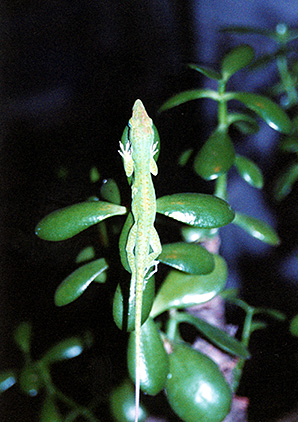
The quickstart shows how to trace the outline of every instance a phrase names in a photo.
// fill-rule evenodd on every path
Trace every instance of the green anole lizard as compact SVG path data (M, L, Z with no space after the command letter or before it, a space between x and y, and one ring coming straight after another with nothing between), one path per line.
M158 257L162 250L160 240L154 225L156 213L156 197L151 175L157 175L158 171L157 165L154 159L154 155L158 152L157 143L154 143L154 134L153 123L151 119L148 115L141 100L136 100L133 109L132 117L129 121L129 135L127 140L125 146L120 142L120 148L119 152L123 159L124 163L124 167L127 177L133 176L132 186L132 211L134 222L129 233L126 245L127 258L131 272L131 288L135 296L135 397L135 422L138 422L140 393L140 344L141 324L143 291L146 281L157 271ZM153 267L155 268L149 273L149 269Z

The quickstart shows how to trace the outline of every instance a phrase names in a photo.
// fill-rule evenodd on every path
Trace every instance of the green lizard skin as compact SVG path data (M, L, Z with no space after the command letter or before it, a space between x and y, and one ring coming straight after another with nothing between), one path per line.
M147 113L141 100L136 100L133 109L132 117L129 121L129 136L124 147L120 141L120 148L119 152L123 159L124 163L124 167L127 177L133 176L132 189L132 211L134 223L129 233L126 248L127 257L131 272L131 288L136 297L135 316L135 360L136 364L135 385L135 422L138 422L140 391L140 344L141 322L143 290L146 282L157 269L157 259L162 249L159 237L154 225L156 213L156 200L155 191L152 179L152 175L157 175L158 171L154 156L157 152L157 143L154 143L154 136L153 123Z

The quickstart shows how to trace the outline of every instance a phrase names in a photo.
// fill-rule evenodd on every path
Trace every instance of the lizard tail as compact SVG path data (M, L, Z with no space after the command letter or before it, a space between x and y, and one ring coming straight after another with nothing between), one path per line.
M136 288L136 297L135 320L135 422L138 422L139 411L140 407L140 368L141 336L141 325L142 307L143 285L143 276L139 277L137 275Z

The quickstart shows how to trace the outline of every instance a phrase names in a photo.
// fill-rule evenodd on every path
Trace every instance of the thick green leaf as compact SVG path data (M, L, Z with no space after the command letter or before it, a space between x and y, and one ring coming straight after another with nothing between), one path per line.
M28 363L22 370L19 377L19 385L21 390L26 394L32 397L35 397L39 392L43 385L43 381L41 378L39 370L36 364L32 363Z
M218 366L212 359L200 352L182 343L175 343L172 352L169 356L170 371L165 388L167 399L171 407L183 422L222 422L230 411L232 397L230 388Z
M88 201L72 205L67 207L53 212L40 221L36 227L36 235L45 240L54 241L60 241L68 239L93 225L98 223L103 220L112 216L118 215L122 215L126 213L126 207L120 206L110 203L99 201Z
M108 266L104 258L102 258L84 265L79 268L72 273L60 284L55 293L55 302L56 306L64 306L72 302L78 298L86 289L96 277L108 268Z
M140 343L140 385L143 392L150 395L156 395L164 388L169 370L168 356L165 349L159 332L152 318L148 318L141 328ZM130 376L135 382L136 362L136 357L135 353L136 349L135 344L135 331L130 334L127 354L128 368Z
M185 242L190 243L198 243L203 242L207 239L215 238L213 237L218 233L218 229L203 229L195 227L189 226L183 226L181 229L181 235Z
M227 277L227 267L223 258L218 255L214 255L215 267L213 271L206 275L190 275L175 271L170 272L164 281L154 301L151 313L151 317L155 317L165 311L175 308L185 308L204 303L212 299L223 290Z
M290 322L290 331L293 336L298 337L298 314L294 316Z
M237 212L236 213L233 223L243 229L252 236L264 242L274 246L279 245L280 241L276 233L273 228L266 223L256 218Z
M23 353L28 354L30 353L31 342L32 330L32 325L27 322L23 322L19 324L14 333L14 339L16 343L20 349Z
M228 116L228 125L232 124L241 132L248 135L257 133L260 129L259 126L254 118L246 114L240 113L230 113Z
M129 283L124 286L120 286L118 283L115 293L113 301L113 317L116 324L119 329L125 331L133 331L135 328L135 300L136 298L134 290L130 288ZM146 321L150 313L152 306L154 298L155 290L155 280L153 275L146 283L143 291L142 310L142 324Z
M252 93L240 92L231 92L225 94L225 100L237 100L241 102L257 114L273 129L283 133L288 134L291 132L292 126L291 122L289 118L285 112L275 103L266 97L262 95Z
M66 339L55 345L49 349L43 357L42 361L47 364L51 364L57 362L70 359L79 356L83 351L86 345L87 345L83 338L77 337L73 337Z
M281 142L280 146L282 151L285 151L291 153L298 153L298 137L297 128L293 135L288 136L281 140Z
M182 167L186 165L190 157L193 152L193 149L189 149L185 150L180 156L179 159L178 164Z
M118 187L116 183L113 179L105 179L102 184L100 192L103 199L114 204L119 205L120 205L121 201L120 192Z
M293 126L296 132L297 130L298 132L298 114L296 115L295 116L292 121ZM298 60L297 62L297 68L298 66ZM298 72L298 69L297 70ZM297 135L298 137L298 134Z
M184 313L180 313L175 316L180 322L186 322L194 326L208 339L215 345L226 352L241 358L244 359L248 359L250 356L249 352L243 344L233 337L230 336L224 331L215 326L214 326L203 320L192 315Z
M157 152L154 156L154 161L155 159L156 163L159 157L160 151L160 138L159 133L155 125L153 123L154 139L154 143L157 143L157 149L156 147Z
M16 377L14 371L10 370L8 370L0 373L0 394L2 393L11 387L16 383Z
M97 168L96 167L92 167L90 171L90 176L89 174L90 180L93 184L94 183L98 182L100 179L100 174Z
M221 227L230 223L234 217L234 212L231 208L228 203L221 199L211 195L194 193L182 193L165 196L157 199L157 212L189 225L208 229Z
M95 251L93 246L88 246L86 247L80 251L76 258L75 262L78 264L83 262L90 261L90 260L95 258Z
M184 272L194 274L196 275L207 274L214 270L214 262L213 255L200 245L196 244L190 244L179 242L181 243L176 243L163 245L162 252L159 256L158 260L165 264Z
M226 132L216 129L210 136L196 156L194 162L194 168L198 175L207 180L212 180L227 172L234 163L235 155L234 148L229 136Z
M119 240L119 247L121 263L127 272L131 273L131 270L128 262L126 250L126 246L129 233L130 230L133 224L134 220L133 216L131 212L128 213L126 220L121 232Z
M230 77L238 71L246 66L253 60L254 56L254 52L253 48L248 45L241 45L234 48L227 54L225 56L222 61L222 75L223 79L227 81Z
M204 98L208 98L212 99L216 101L219 101L219 96L217 92L212 90L206 89L199 89L195 90L191 90L185 91L176 95L172 97L168 100L160 107L159 112L161 112L172 108L180 105L186 102L193 100Z
M219 81L222 77L220 73L212 69L205 66L193 64L188 64L189 68L193 69L201 73L207 77L211 79Z
M263 176L261 171L257 165L252 161L245 157L240 155L236 155L235 161L235 165L238 171L241 176L247 183L256 188L261 189L263 186Z
M120 385L113 390L110 397L110 407L113 418L116 422L135 422L135 402L134 389L132 383L128 380L123 381ZM142 404L140 404L139 412L138 417L138 422L143 422L147 419L148 415L146 410Z
M286 170L278 179L275 186L274 193L275 198L279 201L284 199L291 191L294 184L297 181L298 177L298 164L296 163L287 168Z
M265 54L257 58L250 67L250 71L257 69L259 69L266 66L270 63L274 62L281 57L285 57L290 53L291 49L285 48L284 46L273 53Z

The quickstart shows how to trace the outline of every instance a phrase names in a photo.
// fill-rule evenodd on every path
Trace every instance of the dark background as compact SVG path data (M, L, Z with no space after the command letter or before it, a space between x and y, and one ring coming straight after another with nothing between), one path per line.
M2 134L0 163L1 181L1 259L0 328L1 334L0 369L21 368L21 357L12 340L12 330L23 320L32 321L34 331L33 354L36 359L52 344L69 335L91 329L96 335L95 346L86 355L57 368L56 381L80 401L99 391L104 400L108 395L109 389L125 375L124 347L126 339L113 324L111 317L111 300L119 275L112 272L107 284L91 286L81 298L71 305L57 309L53 302L54 290L74 268L77 253L94 238L90 230L62 243L43 242L34 235L34 227L40 219L52 211L83 200L99 192L100 184L89 184L89 171L95 165L103 178L114 178L123 188L122 196L123 204L128 204L130 196L120 158L117 153L118 143L135 99L141 98L159 130L161 138L160 171L155 183L157 196L182 191L212 192L209 184L202 182L192 171L177 167L177 156L188 147L199 148L214 126L214 108L207 102L193 102L161 115L156 112L164 100L180 90L203 86L207 82L185 66L189 61L217 65L224 52L241 42L247 42L255 48L257 55L274 47L264 39L221 34L217 31L225 25L248 25L274 28L277 23L285 22L290 26L298 26L298 7L295 1L167 1L163 0L145 1L46 1L10 1L2 6L3 33L2 76ZM230 183L230 202L236 209L261 218L274 225L283 241L281 246L274 250L247 236L240 230L230 227L222 231L223 243L222 252L230 266L229 286L241 286L244 298L256 305L271 306L286 312L289 317L297 312L297 188L281 205L272 202L272 181L287 159L278 154L276 133L264 126L259 134L250 140L240 139L236 142L237 151L245 154L262 166L265 174L265 198L232 176ZM297 377L293 359L297 345L287 334L286 328L274 325L265 334L256 334L251 346L254 358L248 365L241 392L251 397L251 421L270 421L295 406ZM14 388L0 397L0 414L3 421L36 421L41 398L27 398ZM265 72L241 72L231 82L230 89L264 90L275 78L275 68L271 67ZM103 403L98 414L107 421L106 409ZM58 177L62 166L65 171L65 178ZM246 202L247 194L251 195L250 204Z

